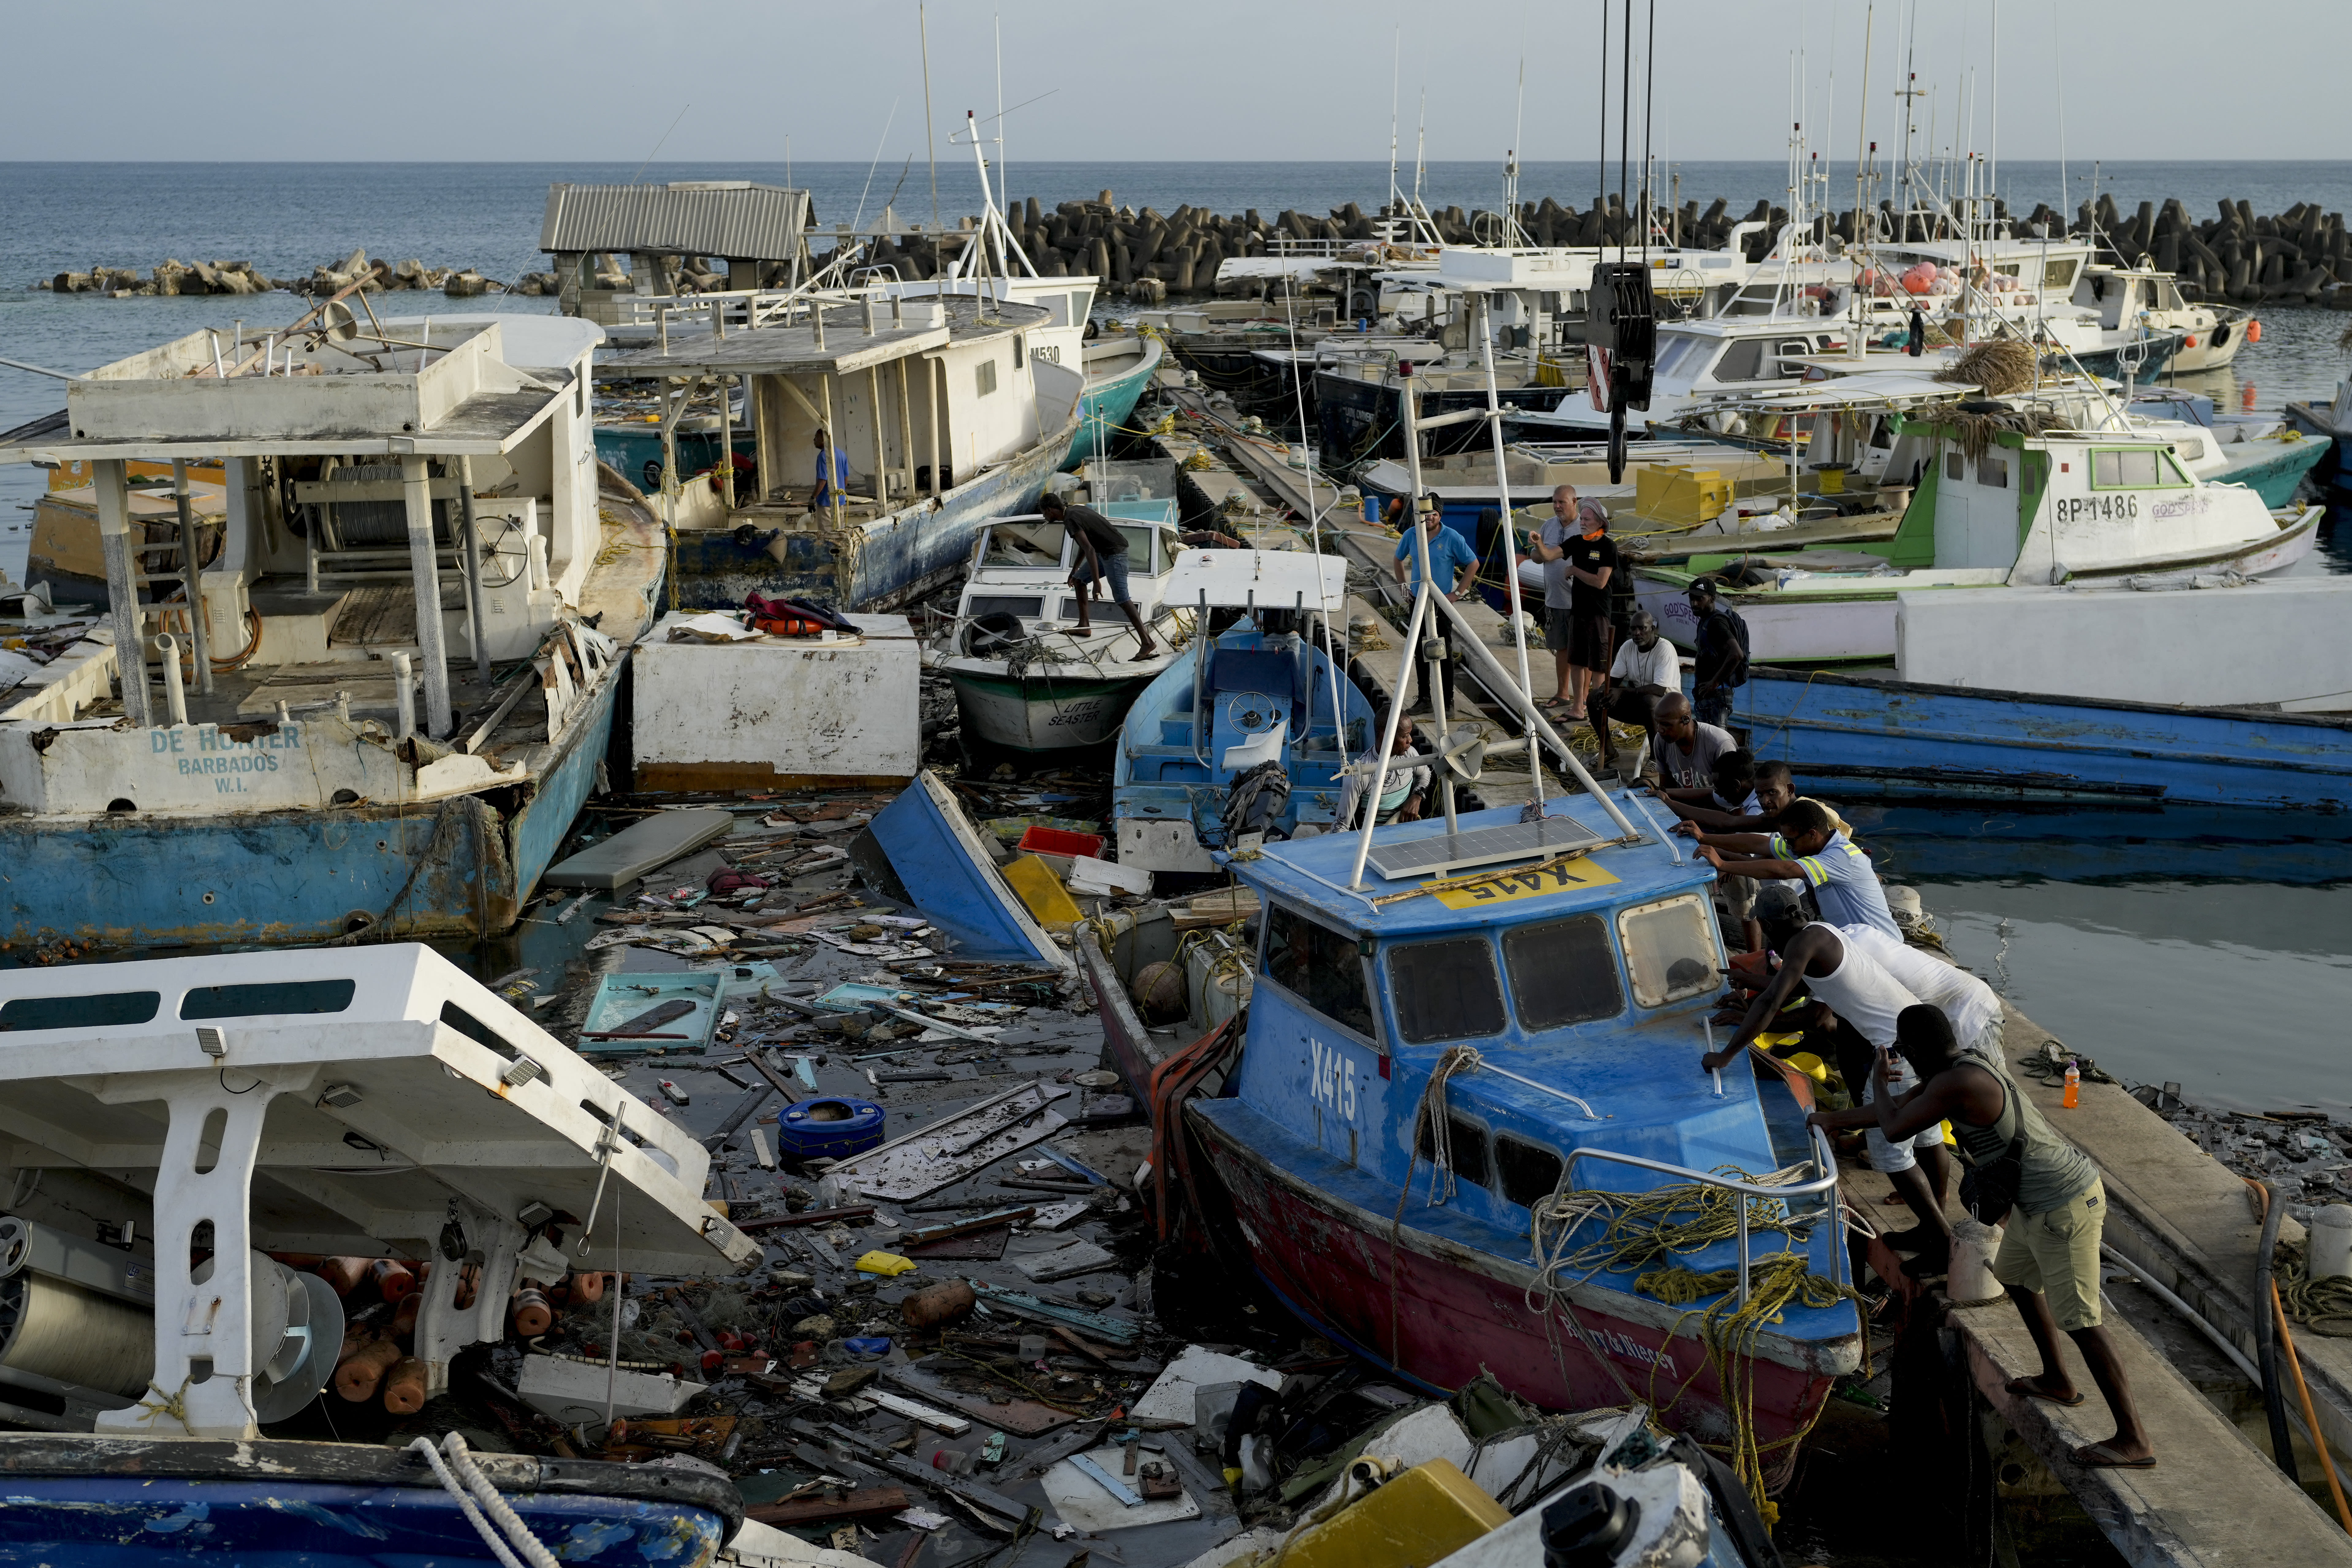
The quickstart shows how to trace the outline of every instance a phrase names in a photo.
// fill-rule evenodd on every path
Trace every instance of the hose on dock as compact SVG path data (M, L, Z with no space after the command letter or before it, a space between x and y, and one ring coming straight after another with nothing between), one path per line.
M2245 1178L2258 1195L2263 1216L2256 1266L2255 1293L2258 1357L2262 1388L2275 1462L2290 1481L2300 1485L2285 1411L2283 1384L2280 1376L2277 1331L2271 1313L2261 1310L2273 1293L2273 1255L2284 1212L2263 1184Z
M2300 1363L2273 1276L2273 1253L2284 1209L2266 1184L2249 1177L2241 1177L2258 1195L2264 1215L2256 1308L2265 1328L2265 1398L2270 1406L2274 1446L2284 1429L2283 1393L2274 1393L2275 1369L2271 1348L2273 1338L2294 1376L2307 1428L2327 1479L2337 1515L2347 1533L2352 1533L2352 1507L2347 1501ZM2296 1478L2291 1456L2282 1466L2291 1480ZM2270 1310L2263 1312L2265 1298Z

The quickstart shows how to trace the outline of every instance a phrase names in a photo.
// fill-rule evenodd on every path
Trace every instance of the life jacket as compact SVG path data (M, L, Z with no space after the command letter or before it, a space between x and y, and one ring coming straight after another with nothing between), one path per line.
M859 629L833 611L810 601L766 596L755 591L746 595L745 607L750 612L752 629L765 634L788 637L815 637L826 631L855 633Z

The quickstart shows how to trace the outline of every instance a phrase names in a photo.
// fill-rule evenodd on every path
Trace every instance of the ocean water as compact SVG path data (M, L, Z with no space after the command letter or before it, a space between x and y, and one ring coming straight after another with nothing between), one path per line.
M1918 884L1958 955L2059 1037L2132 1080L2179 1080L2191 1097L2247 1109L2352 1102L2352 1079L2342 1067L2343 1003L2352 987L2352 827L2282 815L2158 813L2136 817L1854 808L1849 811L1888 874ZM548 184L629 181L633 166L516 163L0 163L0 357L79 373L203 327L291 321L305 306L292 296L115 300L34 291L36 279L99 264L145 268L161 260L248 259L272 276L301 276L362 246L374 257L475 267L500 279L547 265L536 247ZM1227 213L1378 205L1388 186L1389 168L1379 163L1022 163L1016 160L996 188L1048 205L1111 190L1118 202L1168 211L1186 202ZM2139 201L2176 196L2200 220L2231 197L2270 215L2303 200L2352 212L2352 162L2106 163L2096 177L2128 216ZM2288 401L2329 395L2348 366L2334 344L2352 314L2284 309L2264 314L2264 340L2199 386L2227 405L2274 409ZM800 163L790 177L811 189L823 224L870 222L888 202L903 221L931 218L931 172L917 164ZM1784 164L1777 161L1677 164L1678 195L1745 211L1759 198L1786 204ZM2000 170L2001 190L2021 212L2042 201L2069 208L2091 193L2091 167L2012 162ZM1432 205L1496 206L1502 189L1499 165L1448 162L1423 171L1422 191ZM1526 165L1521 195L1588 205L1600 181L1615 190L1617 171L1582 163ZM20 570L37 471L0 471L0 569ZM0 430L60 405L57 382L0 366ZM645 172L654 179L787 179L782 164L659 163ZM950 219L979 209L978 182L967 157L940 166L938 211ZM393 310L548 310L546 300L454 301L421 293ZM2336 521L2313 570L2352 569L2352 526ZM1852 168L1831 169L1831 205L1852 205Z

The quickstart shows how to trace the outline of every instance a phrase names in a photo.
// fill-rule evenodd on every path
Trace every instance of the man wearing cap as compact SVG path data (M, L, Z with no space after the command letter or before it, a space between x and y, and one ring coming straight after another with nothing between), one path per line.
M1748 680L1748 644L1745 624L1735 613L1720 605L1716 581L1703 576L1692 583L1686 595L1696 626L1694 707L1700 721L1728 729L1732 711L1732 690Z
M1459 532L1444 526L1440 500L1433 491L1423 498L1421 521L1434 591L1454 600L1465 597L1474 590L1478 565L1478 556L1471 542ZM1452 624L1439 605L1432 605L1426 614L1422 636L1423 646L1433 639L1442 650L1435 660L1449 711L1454 703L1454 681ZM1419 590L1421 569L1413 534L1408 531L1399 537L1393 565L1396 581Z

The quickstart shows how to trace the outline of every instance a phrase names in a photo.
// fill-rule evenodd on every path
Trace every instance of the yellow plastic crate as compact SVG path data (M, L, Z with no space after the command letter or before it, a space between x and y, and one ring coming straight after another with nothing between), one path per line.
M1001 868L1001 874L1039 923L1049 930L1069 927L1082 918L1082 913L1051 868L1034 854L1020 856Z
M1440 1458L1416 1467L1299 1536L1284 1558L1284 1568L1426 1568L1509 1521L1512 1515L1450 1461Z
M1659 464L1643 466L1637 470L1636 510L1642 517L1654 521L1694 526L1717 517L1732 502L1733 487L1719 470Z

